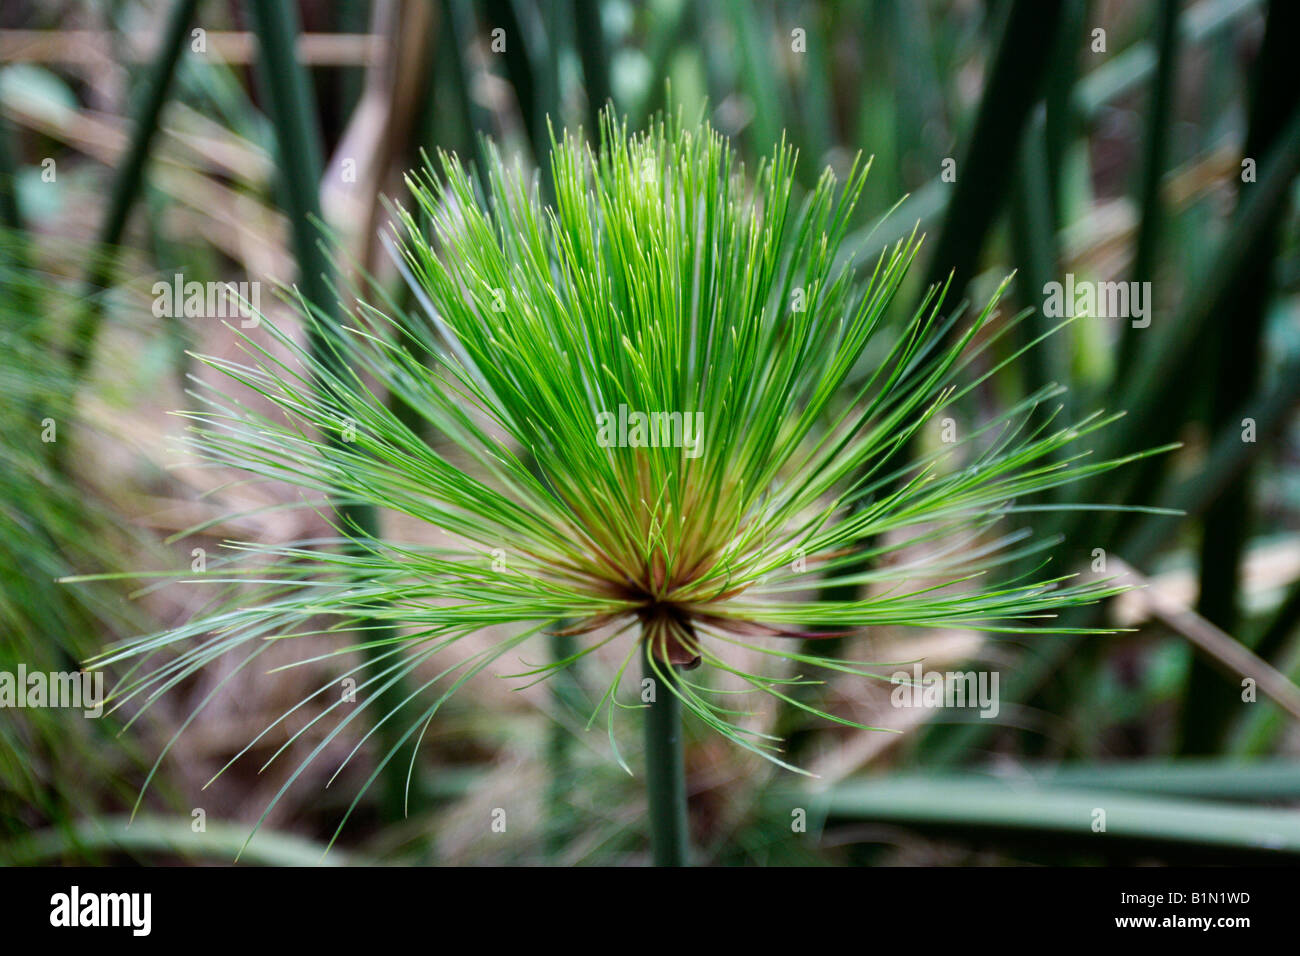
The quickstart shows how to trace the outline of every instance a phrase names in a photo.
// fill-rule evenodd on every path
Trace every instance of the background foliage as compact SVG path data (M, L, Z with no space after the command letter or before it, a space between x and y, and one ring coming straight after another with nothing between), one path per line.
M892 736L802 719L798 710L767 715L820 780L813 789L703 735L687 742L693 837L703 859L716 864L1211 861L1300 856L1295 679L1300 678L1300 477L1294 409L1300 400L1295 178L1300 165L1300 87L1289 59L1300 9L1284 0L743 3L738 0L486 0L14 3L0 13L0 277L3 281L0 667L61 669L119 637L188 619L203 599L197 589L74 588L54 582L66 573L190 565L195 547L215 553L230 536L282 542L319 533L276 486L248 486L166 456L191 363L187 350L230 356L235 337L215 319L156 317L149 290L157 279L292 281L323 302L322 273L365 269L402 294L376 235L404 172L437 147L481 160L480 133L530 164L549 143L547 122L590 130L607 98L637 126L671 99L728 134L750 168L784 135L799 151L800 188L811 191L826 164L844 175L859 151L876 157L845 246L864 261L919 225L927 238L901 303L948 274L971 301L983 301L1012 269L1011 306L1040 310L1050 281L1151 281L1151 327L1100 318L1077 321L954 408L959 427L976 427L1052 381L1068 385L1067 412L1125 409L1101 453L1123 454L1177 440L1184 446L1063 498L1181 508L1185 517L1068 511L1043 517L1038 532L1063 535L1070 565L1087 567L1099 553L1133 568L1149 586L1073 623L1125 625L1116 635L1029 639L952 630L915 636L881 629L845 652L873 661L923 658L931 669L996 668L1003 679L998 720L890 708L887 690L836 682L816 690L818 706L861 723L907 730ZM91 723L58 711L7 711L0 725L0 862L228 860L296 761L255 772L285 737L205 790L202 785L261 729L330 673L194 674L120 738L120 718ZM642 797L584 725L592 688L577 677L521 692L485 673L449 703L421 749L409 818L403 815L400 781L370 792L329 861L610 863L643 859ZM286 863L314 859L376 757L370 746L328 790L329 760L295 782L243 859ZM123 826L150 764L183 726L134 825ZM991 349L991 362L1055 324L1037 313ZM310 217L328 223L346 253L327 261ZM1256 702L1242 701L1242 673L1257 678ZM329 744L340 761L365 731ZM493 809L509 810L506 834L489 829ZM47 417L59 421L58 443L39 440ZM1090 828L1095 807L1109 809L1105 835ZM190 712L229 678L211 705L187 725ZM307 732L290 745L308 751L321 742ZM803 809L808 832L791 831L792 812Z

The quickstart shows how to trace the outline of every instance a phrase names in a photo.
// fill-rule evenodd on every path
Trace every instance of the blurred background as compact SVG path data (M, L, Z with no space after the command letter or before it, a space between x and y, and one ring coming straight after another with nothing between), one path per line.
M608 99L635 129L670 102L728 134L750 170L784 137L798 147L801 185L866 153L875 160L848 250L860 264L919 225L928 238L899 301L900 324L927 284L954 273L953 298L979 303L1014 269L1008 313L1036 310L997 359L1058 323L1042 314L1054 283L1139 283L1145 313L1081 318L998 373L951 414L967 428L1052 381L1068 385L1064 415L1126 409L1097 447L1115 455L1178 440L1181 450L1136 464L1031 513L1037 533L1060 536L1062 569L1128 574L1144 588L1069 622L1120 631L1080 637L881 631L847 643L845 656L999 674L999 713L894 706L889 686L847 677L807 691L835 713L905 733L868 733L770 710L763 724L790 737L791 759L819 775L811 784L692 728L686 753L696 860L723 865L1259 862L1300 859L1300 523L1300 265L1294 196L1300 160L1300 87L1294 61L1300 3L1255 0L743 2L739 0L260 0L4 0L0 23L0 671L65 671L117 639L185 622L207 598L189 583L57 583L66 574L148 569L184 571L231 539L287 542L324 529L288 488L248 483L168 457L194 351L233 356L236 337L213 315L166 315L155 282L262 282L267 315L294 321L269 292L277 281L319 290L325 268L364 269L404 296L377 235L423 149L478 157L485 134L533 166L549 147L548 123L590 131ZM299 761L326 738L309 705L204 790L210 777L341 663L278 672L213 668L187 676L154 705L89 720L69 709L7 709L0 716L0 864L228 863ZM581 673L526 690L484 673L450 700L418 750L409 814L404 813L405 752L367 793L326 862L611 864L646 860L642 787L611 759L602 726L583 732L602 676ZM242 859L259 864L314 863L384 750L378 733L328 790L324 783L366 730L347 727L280 799ZM1072 510L1080 502L1159 505L1183 516ZM340 259L331 265L316 244L315 216L339 236ZM134 825L126 820L161 753ZM286 756L258 770L288 740Z

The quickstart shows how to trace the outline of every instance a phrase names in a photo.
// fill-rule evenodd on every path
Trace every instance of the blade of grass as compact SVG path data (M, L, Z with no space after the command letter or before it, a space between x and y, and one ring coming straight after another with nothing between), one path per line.
M87 852L121 853L134 857L156 855L226 862L233 858L247 837L245 825L216 821L208 822L204 831L194 832L191 820L138 815L134 820L124 817L106 817L75 822L72 834L52 829L36 831L0 846L0 860L12 866L51 865L72 855L74 859L83 859ZM318 866L322 856L320 845L290 834L263 831L243 855L243 862L280 867ZM356 865L363 862L342 851L337 851L323 861L328 866Z
M1289 759L1253 760L1223 759L1162 759L1059 765L1027 770L1030 776L1048 786L1115 789L1159 795L1180 796L1252 802L1275 800L1293 800L1300 796L1300 765Z
M1189 797L1250 803L1300 798L1300 764L1285 758L1262 759L1214 758L1162 758L1056 763L1032 763L1005 769L935 772L890 773L890 781L943 789L971 783L1045 789L1126 791L1154 796ZM883 778L876 776L855 776L842 781L849 785L866 785Z
M1300 817L1288 809L1245 807L1223 802L1124 793L1101 788L1039 788L1016 781L992 781L977 778L955 779L938 786L928 779L902 779L845 783L809 800L816 812L831 818L882 821L906 825L956 827L966 836L983 830L1012 831L1095 840L1100 853L1137 840L1268 852L1272 855L1300 856ZM1092 831L1097 809L1105 810L1105 832Z

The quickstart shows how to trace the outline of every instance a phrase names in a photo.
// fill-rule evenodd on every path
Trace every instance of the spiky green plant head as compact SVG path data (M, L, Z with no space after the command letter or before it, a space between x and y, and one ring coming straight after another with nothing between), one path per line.
M844 321L854 306L848 275L832 276L833 259L866 170L856 168L839 199L829 171L800 215L791 207L793 152L782 147L749 184L720 134L664 121L635 136L609 119L598 156L580 139L567 135L553 150L554 207L544 210L524 177L508 174L493 156L486 208L477 201L472 180L454 158L444 157L445 179L413 183L413 194L432 224L432 244L406 215L405 258L457 348L454 376L501 429L530 475L514 496L536 521L471 537L513 553L513 572L563 588L567 605L559 616L575 634L627 622L666 664L699 663L698 624L751 630L753 614L738 601L803 543L798 521L833 484L812 471L801 489L789 484L813 459L809 441L879 312ZM882 283L902 276L903 250Z
M447 694L530 637L548 630L581 635L575 655L524 672L539 680L602 646L620 647L623 659L600 703L612 730L620 683L641 647L658 677L670 666L704 663L751 687L845 724L788 693L798 674L748 672L735 662L740 647L810 667L877 677L863 664L813 654L804 638L898 625L1051 632L1055 611L1115 593L1110 583L1068 583L1064 575L998 582L997 568L1050 546L998 528L1022 499L1118 464L1086 461L1068 448L1109 419L1097 414L1068 429L1029 421L1052 388L1031 396L953 443L907 455L920 428L1020 354L994 351L1011 322L993 323L997 298L966 322L941 317L942 290L932 290L907 319L885 322L920 240L905 239L862 269L837 264L868 166L857 162L842 186L828 169L809 195L795 197L793 151L782 144L750 177L715 130L667 118L634 135L607 115L598 151L568 134L552 147L553 203L542 203L538 181L489 152L485 177L474 178L453 155L408 181L413 204L396 215L394 255L417 306L406 312L372 286L358 294L345 329L331 333L324 309L303 311L316 328L315 350L264 322L291 357L282 361L250 335L246 361L205 360L276 407L264 415L211 385L194 420L193 448L207 460L317 492L343 515L337 541L289 546L237 545L254 553L260 598L244 590L206 617L107 655L105 663L185 642L180 665L126 682L119 698L150 692L224 653L259 654L266 637L353 628L368 651L358 707L334 712L341 730L396 680L419 673L414 720L383 762L424 729ZM778 742L740 726L703 675L665 683L701 721L777 762ZM452 536L450 547L391 541L346 520L362 504L405 515ZM481 652L457 655L456 642L486 628L509 634ZM428 680L417 668L434 656L451 662ZM857 596L809 598L812 588L834 586ZM240 582L238 561L208 581ZM376 723L397 721L396 709L371 713Z

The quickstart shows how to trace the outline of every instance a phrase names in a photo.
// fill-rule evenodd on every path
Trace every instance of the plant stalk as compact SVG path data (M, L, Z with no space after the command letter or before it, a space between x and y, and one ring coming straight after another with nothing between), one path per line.
M331 279L335 267L323 246L316 222L322 218L319 195L323 165L322 140L314 97L306 68L296 60L295 43L301 31L296 4L288 0L268 0L253 5L253 25L260 45L258 71L278 147L279 183L284 209L291 223L290 238L298 268L297 285L319 321L310 324L307 333L311 351L324 365L346 378L348 371L338 349L343 325ZM338 523L346 536L363 539L379 537L381 520L372 505L346 502L337 508ZM381 795L381 812L389 821L403 818L407 801L407 782L400 761L391 761L385 766ZM374 645L368 655L380 654L383 642L397 638L396 629L379 626L372 617L358 621L358 632ZM381 713L390 714L399 710L409 695L404 680L390 683L376 704ZM400 730L393 721L381 723L381 747L390 752L401 744ZM420 785L417 777L410 785L418 799ZM330 387L320 381L321 390Z
M688 866L688 824L685 770L680 700L670 687L662 685L675 679L672 666L652 662L653 651L649 643L643 640L644 676L653 682L654 698L646 707L645 738L646 783L649 807L652 855L654 866Z
M172 5L155 59L149 70L127 150L117 163L107 211L98 233L96 248L86 279L86 308L76 322L69 354L74 380L89 366L101 322L101 298L94 293L109 282L118 244L125 230L130 212L141 188L145 168L172 82L186 43L199 0L177 0Z
M550 727L546 753L548 771L547 816L545 827L545 851L548 862L555 863L561 858L573 835L574 815L569 800L574 770L572 755L573 734L568 724L569 716L581 709L578 700L580 693L574 668L578 666L576 662L554 674L549 682L556 716ZM577 652L577 640L572 634L553 633L549 636L553 662L565 661Z

